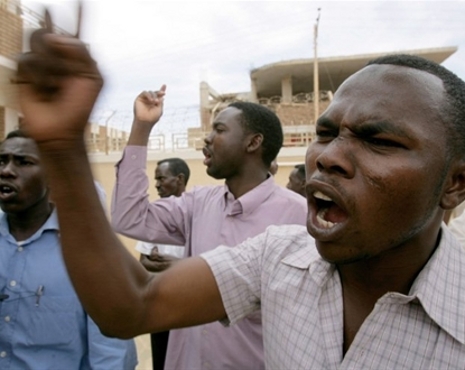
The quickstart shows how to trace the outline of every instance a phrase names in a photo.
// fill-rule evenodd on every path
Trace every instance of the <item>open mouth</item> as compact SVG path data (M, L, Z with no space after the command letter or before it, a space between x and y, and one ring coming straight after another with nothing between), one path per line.
M12 194L15 190L10 186L6 185L0 185L0 193L3 195L8 195Z
M208 165L210 162L212 157L209 151L204 147L202 150L203 153L205 157L204 162L205 165Z
M346 220L348 216L347 213L328 196L319 191L315 191L312 195L313 195L317 207L317 211L316 218L317 222L320 227L325 229L329 229L342 222Z

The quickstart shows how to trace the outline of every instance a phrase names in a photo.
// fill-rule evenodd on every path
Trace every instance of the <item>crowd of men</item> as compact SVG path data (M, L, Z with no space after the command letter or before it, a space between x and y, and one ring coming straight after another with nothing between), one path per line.
M98 361L101 368L135 368L131 338L141 334L165 332L160 341L152 336L154 367L169 369L464 369L465 360L465 249L443 221L444 215L465 200L465 83L450 71L429 60L407 54L379 57L347 79L335 92L332 102L316 122L316 140L309 146L303 165L294 166L286 188L277 185L271 172L284 139L277 114L256 103L234 102L215 117L203 149L208 176L224 180L224 185L185 188L191 171L180 158L158 162L154 177L160 200L148 200L149 179L146 174L148 138L155 124L161 124L166 87L140 93L134 101L134 118L128 144L117 167L109 222L98 198L82 135L104 81L85 44L76 38L50 34L51 27L37 35L30 53L19 60L20 101L25 120L21 131L8 137L0 146L0 239L2 243L0 357L0 368L93 368L94 344L109 357ZM140 261L135 260L114 232L139 240Z

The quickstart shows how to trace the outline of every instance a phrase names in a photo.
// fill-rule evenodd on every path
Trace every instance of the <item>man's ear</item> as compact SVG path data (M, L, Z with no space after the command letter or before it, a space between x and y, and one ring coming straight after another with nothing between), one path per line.
M441 200L440 205L444 210L449 210L453 209L465 200L465 160L460 160L453 164L448 173Z
M185 181L185 175L183 173L179 173L177 176L177 181L179 185L184 185Z
M251 153L257 150L261 147L263 140L263 135L260 133L254 133L248 135L247 147L246 149L248 153Z

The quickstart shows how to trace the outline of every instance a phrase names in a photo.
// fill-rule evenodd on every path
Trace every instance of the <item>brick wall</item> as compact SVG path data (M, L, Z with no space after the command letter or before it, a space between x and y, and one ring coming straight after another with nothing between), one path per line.
M15 58L22 50L23 29L22 22L22 18L17 14L13 13L9 10L3 7L0 7L0 55L4 56L8 58Z

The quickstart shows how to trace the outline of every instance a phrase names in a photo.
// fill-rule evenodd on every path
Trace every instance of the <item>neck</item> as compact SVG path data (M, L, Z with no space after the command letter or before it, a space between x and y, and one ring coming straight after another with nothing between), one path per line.
M229 190L233 195L235 199L240 197L253 189L264 181L268 178L268 169L261 169L253 168L253 170L247 171L239 175L227 178L225 182L229 189Z
M8 213L7 218L10 232L17 241L25 240L34 234L48 219L53 209L53 205L47 201L49 199L44 199L33 206L22 212L16 213Z
M416 236L407 242L392 249L379 256L345 265L338 265L337 268L339 272L344 291L350 291L356 294L363 295L374 303L387 292L398 292L404 294L408 294L413 283L418 275L430 258L439 243L440 237L440 230L438 226L429 231Z

